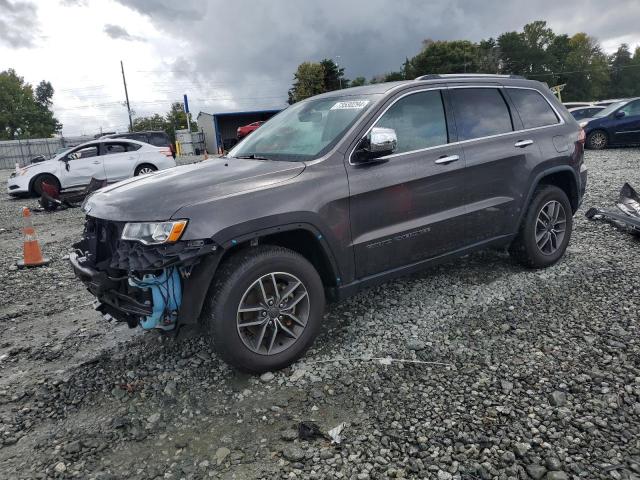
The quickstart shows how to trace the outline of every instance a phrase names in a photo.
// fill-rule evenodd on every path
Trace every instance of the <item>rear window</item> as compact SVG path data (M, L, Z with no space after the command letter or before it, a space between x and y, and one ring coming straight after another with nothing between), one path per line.
M535 90L527 89L522 89L508 88L509 94L519 114L525 129L557 124L559 120L549 103L540 93Z
M508 106L500 91L496 88L461 88L450 90L455 116L455 120L460 141L506 133L514 130Z

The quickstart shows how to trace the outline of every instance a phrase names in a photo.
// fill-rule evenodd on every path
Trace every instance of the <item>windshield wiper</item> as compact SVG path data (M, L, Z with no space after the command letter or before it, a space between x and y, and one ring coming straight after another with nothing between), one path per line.
M241 159L245 159L264 160L270 160L269 158L257 155L252 153L253 154L241 155L235 156L235 158Z

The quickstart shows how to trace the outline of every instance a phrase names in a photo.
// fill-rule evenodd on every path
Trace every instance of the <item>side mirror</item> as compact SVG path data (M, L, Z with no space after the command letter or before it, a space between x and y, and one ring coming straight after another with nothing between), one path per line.
M626 112L622 111L617 111L614 116L616 117L614 118L622 118L626 116Z
M395 152L397 148L397 135L395 130L391 128L374 127L367 136L362 139L356 151L356 155L354 159L357 163L364 163L368 161L375 160Z

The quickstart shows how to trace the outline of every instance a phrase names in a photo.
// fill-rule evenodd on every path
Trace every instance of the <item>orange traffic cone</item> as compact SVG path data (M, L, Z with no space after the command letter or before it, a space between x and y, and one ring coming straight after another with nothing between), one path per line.
M46 265L51 261L47 258L43 258L36 234L32 224L31 213L27 207L23 207L22 211L23 219L23 231L24 235L23 254L23 259L17 263L18 268L33 267Z

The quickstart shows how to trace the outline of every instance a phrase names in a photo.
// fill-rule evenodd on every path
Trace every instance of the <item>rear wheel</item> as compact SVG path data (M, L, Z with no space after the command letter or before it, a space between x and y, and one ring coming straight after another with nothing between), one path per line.
M214 348L226 362L241 370L256 373L284 368L302 356L313 342L319 330L325 305L324 290L320 277L314 267L303 257L297 253L281 247L264 246L240 251L226 260L216 273L202 315L202 319L211 336Z
M46 183L55 187L60 191L60 183L57 178L53 175L49 174L41 174L34 179L32 186L32 193L38 197L42 197L42 184Z
M511 255L523 265L533 268L543 268L553 265L563 256L569 242L572 231L572 209L566 193L558 187L551 185L543 185L536 189L518 234L510 248Z
M149 174L154 172L158 170L157 169L154 165L146 164L142 164L137 167L134 173L134 176Z
M587 139L587 146L592 149L597 149L595 150L604 149L608 144L608 137L605 131L597 130L590 133Z

